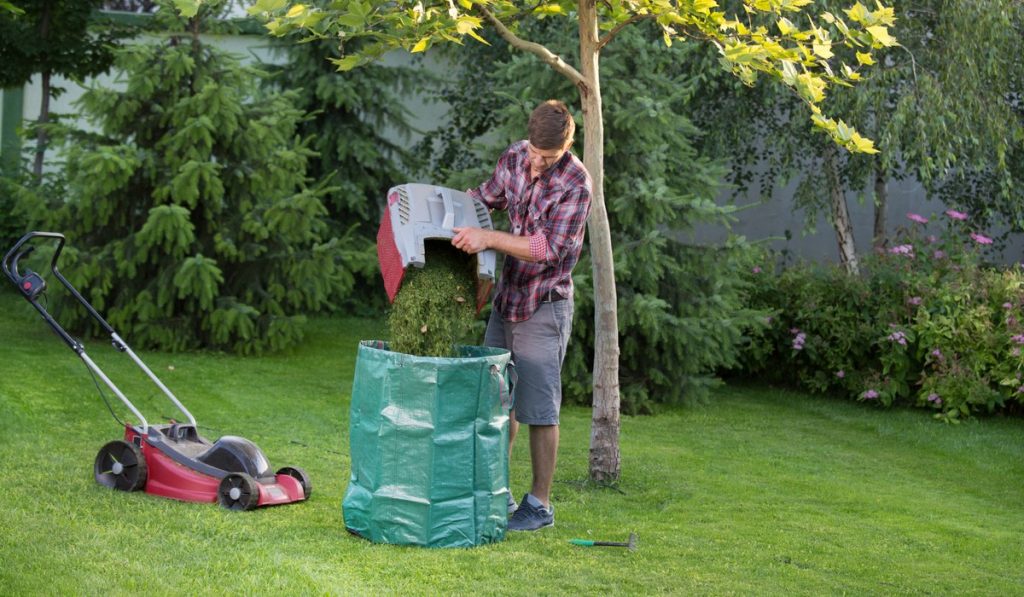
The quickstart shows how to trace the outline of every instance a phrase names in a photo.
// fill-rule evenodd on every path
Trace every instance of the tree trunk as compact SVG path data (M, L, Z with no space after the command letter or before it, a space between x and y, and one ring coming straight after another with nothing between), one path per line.
M849 274L855 275L859 273L852 226L839 172L838 153L834 144L827 142L825 152L825 165L831 203L831 213L833 226L835 230L839 253L841 263Z
M45 152L49 137L45 129L45 125L49 122L50 103L51 95L51 71L46 71L41 73L42 93L42 97L39 117L37 121L36 140L36 145L33 169L33 173L36 178L40 178L42 174Z
M875 181L874 185L875 199L875 203L873 237L873 247L876 249L883 249L887 241L887 234L886 230L887 226L887 176L881 165L880 159L876 155L875 162Z
M603 187L604 167L604 135L599 70L599 55L602 45L599 39L596 0L579 0L579 25L581 73L542 45L524 40L516 36L482 4L474 5L494 26L501 37L515 48L533 54L576 85L581 98L585 139L583 161L592 179L592 205L588 224L594 280L595 334L593 377L593 411L589 463L590 478L599 482L614 482L620 475L619 428L620 421L619 356L616 288L610 228Z
M583 112L585 146L583 163L592 177L593 191L591 213L588 226L594 279L595 331L595 354L593 372L593 407L589 462L590 479L600 482L613 482L620 477L619 427L620 423L619 356L616 289L610 228L603 187L604 165L604 140L602 102L600 91L598 29L596 0L580 0L579 5L579 25L581 72L585 82L579 85Z
M51 90L51 71L47 69L41 73L42 94L39 118L37 122L36 145L33 167L33 173L36 178L41 178L48 136L45 126L49 121ZM51 12L51 4L44 4L43 11L41 15L39 33L41 40L48 40L50 28Z

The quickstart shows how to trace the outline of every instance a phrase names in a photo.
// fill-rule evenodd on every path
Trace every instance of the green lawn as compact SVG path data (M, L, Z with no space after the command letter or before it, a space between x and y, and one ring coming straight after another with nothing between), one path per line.
M374 545L345 533L340 506L348 475L347 412L357 341L381 335L379 323L344 319L317 320L301 348L257 359L202 353L141 355L193 412L208 435L239 434L259 444L275 466L304 466L316 487L309 503L242 513L101 488L92 480L92 460L101 444L121 436L80 360L12 292L0 292L0 463L4 464L0 511L0 594L285 594L470 593L499 594L983 594L1024 594L1024 420L993 418L950 427L933 421L924 412L883 412L865 406L755 386L727 387L707 406L674 409L659 416L622 419L623 478L618 491L586 485L589 410L565 408L555 494L557 526L532 534L510 534L503 543L470 549L440 550ZM174 414L127 360L99 339L88 342L88 353L155 419ZM568 539L625 540L632 530L641 539L638 551L573 547ZM524 442L512 461L512 485L517 497L525 490L529 473Z

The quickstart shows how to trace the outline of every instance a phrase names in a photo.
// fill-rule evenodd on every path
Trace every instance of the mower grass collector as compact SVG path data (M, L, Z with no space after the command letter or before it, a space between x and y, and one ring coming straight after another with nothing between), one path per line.
M258 507L291 503L306 500L313 489L308 477L299 467L284 467L274 473L268 460L253 442L237 436L224 436L212 443L198 433L195 418L58 270L57 263L66 240L62 234L50 232L29 232L6 253L2 263L3 272L18 288L22 295L40 314L53 330L111 390L138 419L139 424L123 423L125 430L124 439L109 442L101 448L94 462L94 475L97 482L105 487L125 491L143 490L151 494L190 502L219 502L221 506L234 510L248 510ZM22 247L35 238L58 240L58 245L51 262L51 273L110 335L113 347L131 358L187 419L188 423L150 424L137 408L86 354L83 344L69 335L38 301L46 289L46 282L42 276L26 268L24 276L19 272L18 261L33 251L35 246Z

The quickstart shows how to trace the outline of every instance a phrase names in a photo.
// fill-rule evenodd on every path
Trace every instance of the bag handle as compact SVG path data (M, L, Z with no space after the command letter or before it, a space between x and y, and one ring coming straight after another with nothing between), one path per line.
M499 396L502 407L507 411L513 409L514 405L514 397L506 382L505 376L502 375L497 364L492 364L490 370L492 375L498 383L499 387ZM510 360L506 368L509 382L511 383L511 387L513 390L518 379L514 363Z

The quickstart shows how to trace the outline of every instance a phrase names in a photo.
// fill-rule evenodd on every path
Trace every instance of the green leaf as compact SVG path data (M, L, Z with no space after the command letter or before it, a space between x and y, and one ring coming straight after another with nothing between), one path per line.
M456 29L458 33L465 35L472 32L481 26L481 20L477 17L463 15L458 18L456 22Z
M291 7L287 12L285 16L287 18L295 18L305 13L309 8L302 4L296 4Z
M872 65L876 63L870 53L866 53L856 52L856 57L859 64L866 65Z
M421 39L415 44L411 50L412 53L416 53L425 51L428 47L430 40L429 36Z
M562 6L558 4L547 4L536 7L533 12L540 15L559 15L566 14Z
M348 13L338 17L337 22L345 26L353 29L357 29L363 27L365 23L364 17L355 13Z
M362 63L362 58L357 55L350 55L339 59L329 59L331 63L335 64L339 72L344 72L349 71L358 66Z
M798 29L788 18L784 17L780 17L777 22L777 25L782 35L790 35L794 31Z
M876 25L867 27L865 28L880 45L888 47L899 45L896 39L889 34L887 27L880 25Z
M175 7L181 16L188 18L192 18L196 16L201 5L203 4L204 0L173 0Z
M0 10L6 10L16 15L24 14L24 10L4 0L0 0Z
M850 19L863 25L868 23L871 18L871 14L869 10L859 2L856 2L853 7L845 10Z
M287 5L287 0L257 0L253 6L247 8L247 13L254 16L255 15L265 13L275 12Z

